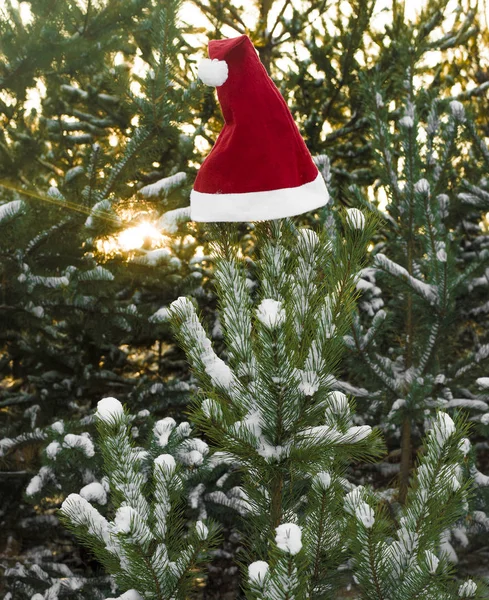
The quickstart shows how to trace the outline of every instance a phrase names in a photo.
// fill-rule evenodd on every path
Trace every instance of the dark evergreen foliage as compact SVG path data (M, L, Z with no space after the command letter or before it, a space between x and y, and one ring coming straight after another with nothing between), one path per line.
M270 558L268 592L249 579L248 597L282 597L281 578L298 568L296 596L332 597L332 582L343 590L355 569L357 598L391 597L372 583L391 563L365 561L364 542L381 554L388 538L408 549L400 519L411 518L420 476L414 465L437 457L430 430L439 409L449 412L456 422L458 441L464 429L459 412L472 423L468 433L473 448L442 455L461 482L450 500L442 489L439 500L453 506L405 556L418 566L407 579L401 573L396 598L452 598L458 594L447 579L452 562L480 546L489 529L487 459L489 382L486 378L489 198L487 16L470 0L429 0L415 15L410 4L396 0L383 10L375 0L193 0L75 0L67 2L6 0L0 9L0 506L0 593L7 599L105 598L137 585L120 578L118 592L103 571L103 556L84 552L59 523L56 511L67 496L112 474L116 465L104 464L99 449L109 431L97 438L93 412L100 398L114 395L129 408L132 440L156 456L152 428L163 416L181 421L194 400L193 418L214 450L236 452L236 461L209 460L191 482L194 494L182 526L186 530L208 514L222 523L227 548L246 546L247 554L210 553L210 570L220 582L242 562L246 580L248 561ZM200 409L202 378L194 379L169 327L169 306L177 297L191 294L218 353L234 369L256 354L262 370L278 367L267 353L267 333L246 357L235 352L231 323L224 324L216 311L229 309L231 248L239 248L238 260L254 303L272 252L262 239L276 235L278 224L236 227L230 240L228 227L199 227L188 221L188 195L198 166L216 138L223 120L214 93L197 82L195 63L204 55L205 39L249 34L269 72L283 93L335 200L325 209L282 224L281 244L293 244L296 225L318 230L324 255L343 244L345 206L360 208L377 222L364 266L345 306L344 329L328 347L328 360L335 375L327 387L356 398L355 426L370 424L383 432L388 453L377 466L358 462L363 453L348 452L335 464L331 487L305 481L300 467L260 465L261 478L296 482L284 491L285 506L306 497L311 512L298 510L306 551L288 559L272 542L278 515L264 509L255 531L235 515L242 503L241 486L250 488L255 474L243 476L243 464L255 460L247 439L229 440ZM346 547L331 546L311 559L326 500ZM366 485L358 497L366 524L374 511L374 526L370 529L345 509L345 485ZM435 584L423 552L445 552ZM282 341L295 360L303 359L292 326ZM340 266L326 256L328 281L342 277ZM124 498L109 495L107 514L111 519ZM308 338L315 333L313 310L303 323ZM213 592L212 576L204 597L220 599L226 588ZM286 308L300 320L301 306L290 298ZM356 296L359 304L350 330L345 326ZM310 449L312 461L327 461L327 452ZM306 422L314 427L320 413L311 407ZM246 417L224 405L225 419ZM273 401L272 383L266 379L268 400ZM459 595L470 597L471 583ZM431 522L433 509L422 517Z

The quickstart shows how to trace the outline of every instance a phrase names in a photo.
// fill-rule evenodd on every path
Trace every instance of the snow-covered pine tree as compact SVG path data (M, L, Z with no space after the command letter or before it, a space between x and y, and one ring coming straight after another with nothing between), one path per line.
M216 226L214 238L217 256L215 278L226 351L227 363L217 356L190 299L182 298L172 304L170 309L176 333L186 352L202 390L196 402L193 417L219 452L224 452L232 465L238 465L242 478L241 485L221 492L220 501L243 514L246 534L247 562L259 560L271 561L276 549L274 542L277 528L281 528L285 546L289 530L299 536L298 527L310 513L321 509L321 503L308 507L306 496L315 478L327 478L329 470L339 478L351 458L376 457L381 449L380 440L369 426L353 425L348 402L345 394L333 393L334 373L342 347L342 335L348 327L355 293L355 278L365 253L365 244L371 231L362 213L355 209L345 216L344 227L348 234L334 243L308 229L296 229L290 220L268 222L257 225L259 256L250 272L237 255L232 233L227 226ZM313 577L314 565L323 554L323 547L329 544L324 530L302 566L282 582L283 594L289 584L296 590L310 591L323 582L323 570ZM299 538L293 542L295 552L301 550Z
M242 477L231 489L221 476L221 490L205 498L231 508L239 515L245 553L239 559L244 565L246 597L291 600L329 597L349 581L346 575L349 560L355 576L355 589L360 598L407 600L423 594L435 600L484 597L485 587L473 581L455 582L443 553L443 533L466 513L468 488L465 456L470 448L464 425L457 426L445 412L434 416L406 507L390 503L392 492L379 492L352 482L347 466L353 460L377 457L383 448L378 436L368 425L358 425L345 394L332 390L336 382L333 375L352 310L357 275L371 231L361 210L349 209L343 224L347 236L332 243L306 228L296 229L290 220L258 224L261 254L255 265L240 259L225 226L218 226L216 283L228 362L217 356L189 298L179 298L169 308L178 337L184 346L202 390L195 402L194 419L213 442L212 453L204 441L191 437L191 426L166 417L155 424L147 446L134 447L131 419L113 397L100 401L96 415L106 478L91 483L64 501L61 511L77 535L86 542L118 585L121 600L185 598L185 589L195 580L194 563L216 529L198 513L183 512L183 504L197 507L205 489L199 481L208 467L225 464ZM44 598L59 593L59 580L45 590ZM108 520L103 514L109 491ZM23 576L13 568L9 574ZM100 512L90 502L102 505Z
M342 337L349 324L358 272L371 228L360 210L350 209L343 224L346 235L333 242L306 228L296 229L289 220L258 224L259 259L251 265L238 257L228 226L216 226L216 285L226 350L226 363L215 352L191 300L182 297L171 305L172 321L202 389L195 401L193 417L211 441L213 450L228 461L231 470L240 472L241 482L214 494L214 499L241 515L245 552L239 559L244 565L247 598L284 599L327 598L348 582L344 567L351 559L360 598L415 598L426 591L435 600L461 597L444 558L438 567L443 532L465 514L467 494L467 473L462 466L470 445L448 415L440 412L434 419L406 508L391 503L393 491L383 494L354 484L348 478L348 464L353 460L377 457L382 448L378 436L369 426L360 424L345 394L333 390L336 384L334 374L342 347ZM474 597L484 597L478 584L466 583Z
M487 418L488 404L476 393L476 379L484 374L483 362L488 356L486 343L478 342L469 348L463 338L464 320L460 311L475 274L483 273L488 256L484 253L473 254L470 263L463 259L464 250L453 232L461 213L457 199L465 172L460 156L467 152L465 132L470 121L460 100L431 98L415 85L415 71L409 68L405 80L405 98L402 105L392 107L390 98L385 96L378 79L364 79L365 95L372 123L372 143L378 155L374 202L366 201L357 188L350 188L359 203L384 213L384 224L372 247L372 265L362 272L357 288L363 293L351 332L344 340L352 352L350 380L357 388L351 391L359 398L366 397L365 412L375 422L387 415L385 427L392 459L400 447L400 484L399 499L404 503L408 492L413 456L427 424L438 409L453 411L467 410L476 423ZM377 202L381 193L386 200L385 207L379 210ZM476 477L480 482L487 480L481 475Z
M349 515L348 532L355 576L362 600L429 598L435 600L446 600L460 598L485 598L489 588L481 582L477 583L470 579L463 582L455 580L446 532L467 514L470 489L467 479L468 471L467 455L471 444L465 436L467 428L460 420L456 426L448 413L440 412L431 420L431 426L423 442L423 454L413 475L405 505L392 512L393 505L378 502L372 493L359 486L347 494L343 506Z
M131 429L131 421L118 400L108 397L99 402L97 412L99 448L102 453L106 478L101 482L93 482L82 489L79 494L70 494L61 507L63 519L79 538L83 540L111 575L122 600L149 600L184 599L198 576L198 567L206 558L206 551L215 544L217 528L212 523L199 520L189 526L185 519L185 507L191 490L199 476L199 468L208 452L207 444L200 439L192 437L190 423L184 422L177 426L174 420L168 417L156 422L146 449L134 445ZM108 500L111 519L107 519L90 502L106 505Z
M456 198L460 203L456 214L455 235L461 241L460 269L469 273L463 295L458 299L457 310L459 321L459 338L467 343L470 351L455 365L465 384L462 389L466 399L482 408L489 405L487 366L481 360L487 345L488 313L489 306L487 254L489 250L489 242L487 222L487 212L489 208L489 189L486 175L489 168L489 148L480 128L469 118L465 119L463 132L470 151L463 157L463 178ZM486 464L485 457L489 435L489 411L487 408L472 419L476 422L472 436L475 460L473 475L478 488L473 500L474 512L474 521L482 532L481 539L489 529L489 476L476 468L476 464ZM474 270L474 265L478 262L482 263L484 269Z
M195 293L205 302L202 266L195 250L202 244L179 207L187 203L189 163L195 149L191 135L183 135L176 122L189 119L192 94L197 94L188 65L188 53L177 22L178 1L157 5L151 1L98 3L81 9L76 3L53 8L49 2L2 6L6 19L0 19L2 98L0 105L1 137L0 263L0 370L2 381L0 396L0 486L5 489L0 502L3 515L0 542L5 569L25 559L31 580L42 563L63 559L54 542L62 532L52 511L67 495L100 477L100 462L93 453L91 409L103 394L116 394L136 412L154 406L174 413L186 400L189 386L179 378L187 374L186 364L175 350L163 308L182 293ZM138 417L134 424L144 433L146 417ZM48 537L54 543L43 548Z

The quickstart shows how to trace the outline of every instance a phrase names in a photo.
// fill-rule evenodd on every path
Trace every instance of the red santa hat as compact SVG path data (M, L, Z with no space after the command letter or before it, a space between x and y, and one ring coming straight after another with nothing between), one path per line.
M209 42L209 59L204 59L199 66L199 77L204 83L216 87L225 122L224 126L215 144L199 170L191 195L191 217L194 221L209 222L270 220L296 215L321 207L328 202L329 196L323 179L314 163L283 98L263 67L249 38L244 35L226 40L213 40Z

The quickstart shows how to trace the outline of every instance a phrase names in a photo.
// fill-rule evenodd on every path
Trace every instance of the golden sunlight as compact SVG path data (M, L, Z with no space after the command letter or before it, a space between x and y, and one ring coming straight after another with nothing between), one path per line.
M388 204L389 200L387 196L385 188L382 186L376 188L375 186L370 186L367 190L368 198L370 202L377 205L377 207L380 211L385 212Z
M98 239L96 242L96 247L99 252L106 254L129 252L143 248L150 249L161 248L169 245L171 238L162 234L158 228L152 223L147 221L143 221L134 226L125 229L116 235Z
M114 133L112 133L109 137L109 143L111 147L115 147L118 146L119 142L119 140L118 136Z
M145 222L143 221L134 227L130 227L121 232L117 237L120 247L127 252L129 250L137 250L145 245L153 247L165 245L163 243L169 239L165 236L151 223Z
M127 229L121 232L118 236L118 242L122 249L127 251L142 248L146 244L153 246L161 246L163 241L167 239L152 223L147 222L143 222L135 226Z
M479 222L479 226L481 230L485 233L487 233L489 230L489 212L484 215L483 219Z

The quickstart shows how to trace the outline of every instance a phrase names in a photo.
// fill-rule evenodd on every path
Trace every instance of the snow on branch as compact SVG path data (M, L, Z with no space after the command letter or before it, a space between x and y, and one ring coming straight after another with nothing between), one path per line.
M151 184L142 187L139 191L140 194L148 198L158 197L170 193L174 189L180 186L185 181L187 176L185 172L179 172L171 176L163 178Z
M86 528L89 534L98 540L98 542L106 545L109 543L111 536L109 529L109 523L87 500L78 494L72 493L64 501L61 507L61 512L67 517L74 526L80 526Z
M455 374L455 379L460 377L469 371L482 361L489 357L489 344L484 344L474 353L470 357L466 362L466 364L458 369Z
M220 387L226 390L231 391L236 384L235 376L227 364L214 352L211 342L208 337L198 318L193 305L189 299L181 296L170 305L170 313L172 318L180 321L179 328L181 335L186 341L188 352L195 365L202 368L210 379L213 385Z
M410 286L412 290L432 305L437 305L438 301L438 295L436 287L426 283L410 275L405 268L392 261L383 254L381 252L375 256L375 263L378 267L406 283Z
M251 333L252 329L250 292L245 272L235 259L217 260L215 275L218 290L221 300L221 307L220 316L228 345L231 364L236 366L238 376L244 376L255 378L256 372L256 366L251 346Z
M190 207L184 207L168 211L161 216L157 223L157 227L163 230L168 233L173 234L177 233L179 225L190 220Z
M458 399L451 399L444 403L443 408L463 408L479 410L485 412L489 410L489 407L487 403L481 400L475 399L469 399L462 398Z
M23 212L25 208L25 203L20 200L15 200L4 204L0 205L0 225L5 224L13 218Z

